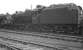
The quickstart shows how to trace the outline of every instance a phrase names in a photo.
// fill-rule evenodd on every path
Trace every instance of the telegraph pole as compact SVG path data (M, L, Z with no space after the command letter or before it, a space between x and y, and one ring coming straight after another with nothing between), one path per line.
M31 11L32 9L32 3L31 5Z

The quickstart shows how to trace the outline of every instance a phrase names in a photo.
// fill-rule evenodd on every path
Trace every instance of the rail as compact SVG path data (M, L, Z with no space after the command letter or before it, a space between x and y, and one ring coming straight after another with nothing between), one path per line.
M2 38L3 37L3 39L8 39L5 42L3 41L2 42L7 43L7 44L10 44L10 43L13 44L16 41L16 42L19 42L22 46L24 45L25 46L28 46L24 44L34 44L34 45L43 46L45 47L58 49L57 48L61 48L62 49L62 48L66 48L67 50L68 48L74 48L74 50L77 50L78 49L79 50L83 49L81 45L83 40L82 39L83 37L77 37L77 36L68 36L68 35L57 35L57 34L53 36L53 35L50 35L50 36L49 35L46 35L47 33L44 34L41 34L42 33L38 34L38 32L36 32L35 33L33 32L32 33L30 32L28 33L28 32L18 32L18 31L0 30L1 33L0 33L0 38ZM18 46L17 43L14 46ZM11 43L11 41L13 42ZM20 48L22 48L21 46ZM8 42L7 41L8 40ZM22 43L24 43L22 44ZM55 46L57 46L55 47ZM75 48L77 48L75 49ZM1 40L0 40L1 41ZM24 47L25 48L25 47ZM78 49L79 48L79 49Z

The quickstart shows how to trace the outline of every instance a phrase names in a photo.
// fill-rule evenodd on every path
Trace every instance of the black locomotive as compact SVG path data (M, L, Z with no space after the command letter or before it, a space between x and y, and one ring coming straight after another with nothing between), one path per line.
M5 21L11 21L11 22L8 23L11 23L13 24L9 24L10 26L15 28L16 27L17 27L23 30L33 31L42 32L49 32L58 33L62 34L60 33L71 34L81 34L79 35L83 34L83 33L78 33L80 32L80 28L82 28L83 27L82 24L83 23L81 19L80 21L80 16L83 16L82 12L82 8L81 7L74 4L63 4L61 5L62 4L58 5L52 6L41 8L34 10L27 11L21 14L13 14L12 17L13 20L11 20L7 19L7 16L6 18L7 20ZM6 23L6 24L7 26L8 22Z

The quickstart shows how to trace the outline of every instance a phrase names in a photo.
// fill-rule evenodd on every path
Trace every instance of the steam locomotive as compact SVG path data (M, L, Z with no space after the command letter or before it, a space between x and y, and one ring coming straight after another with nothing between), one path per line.
M28 30L36 31L43 32L48 32L59 33L74 34L83 34L83 33L79 33L81 26L82 28L81 22L82 24L82 20L80 20L80 16L83 16L82 12L82 8L74 4L59 4L61 5L57 5L50 7L51 6L48 7L40 8L36 10L32 10L28 12L24 12L23 14L12 15L12 20L7 19L9 20L4 20L7 21L11 21L8 23L3 24L6 25L8 24L9 25L20 27L22 27L21 24L22 26L23 24L23 29ZM10 24L11 23L13 24Z

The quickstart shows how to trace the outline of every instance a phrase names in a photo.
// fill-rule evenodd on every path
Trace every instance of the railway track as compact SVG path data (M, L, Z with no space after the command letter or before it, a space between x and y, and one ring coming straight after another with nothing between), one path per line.
M0 44L0 50L18 50L18 49L14 47L10 47L6 45Z
M38 49L49 50L54 50L58 48L55 48L54 48L46 46L36 44L32 43L25 42L17 40L5 38L4 37L0 37L0 44L2 44L13 49L14 50L31 50L29 49L34 50ZM1 41L1 39L2 39L2 40ZM60 49L58 49L58 50L59 50Z
M32 33L28 33L28 32L26 33L26 32L16 32L16 31L2 30L0 31L0 39L2 38L2 39L7 39L7 40L3 40L2 41L0 40L0 42L2 42L1 44L4 42L4 43L7 43L9 45L9 44L12 44L15 47L16 46L17 48L23 48L22 46L29 46L25 44L33 44L39 46L47 47L47 48L53 48L53 49L57 49L58 48L58 50L62 49L62 50L83 50L82 45L83 43L82 43L83 40L82 39L83 39L83 37L77 37L77 36L68 36L68 35L46 35L47 33L43 34L34 33L32 32ZM19 44L21 47L18 47L18 45L17 44ZM16 42L15 44L12 43ZM7 42L7 41L9 41ZM20 43L20 44L19 43ZM10 46L11 46L11 45ZM24 47L25 48L25 47ZM51 50L52 50L52 49Z
M3 31L5 30L0 30L0 32L5 32L17 34L26 35L37 36L47 38L53 39L57 39L60 40L58 39L63 40L69 41L82 42L83 40L82 41L83 37L77 36L64 35L60 34L47 33L32 32L26 32L14 31L10 30L12 31L8 30Z

